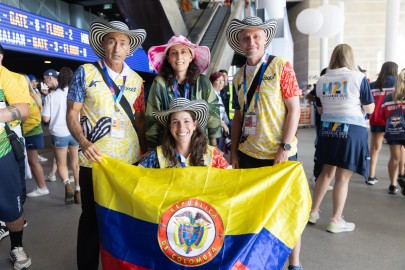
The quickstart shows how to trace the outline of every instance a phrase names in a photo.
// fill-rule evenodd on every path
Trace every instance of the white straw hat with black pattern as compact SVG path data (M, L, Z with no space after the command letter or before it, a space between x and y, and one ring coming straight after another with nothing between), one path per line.
M253 16L251 17L246 17L241 21L237 19L233 19L230 23L226 30L226 35L228 43L233 50L238 54L245 55L242 49L240 48L238 36L241 31L246 29L257 28L263 29L267 37L267 41L265 45L265 49L270 44L276 33L277 27L277 21L273 19L268 20L264 22L259 17Z
M171 101L169 108L169 110L161 111L157 111L153 112L154 117L164 126L167 126L170 119L170 115L175 112L186 111L192 111L195 115L201 128L203 128L207 125L208 117L208 105L205 100L197 100L191 101L185 98L178 98Z
M105 57L105 53L102 47L102 41L104 36L109 33L120 33L125 34L129 37L130 43L130 50L129 54L132 54L138 48L139 48L144 41L146 37L146 31L143 29L139 29L129 30L128 26L125 23L118 21L105 22L101 20L97 19L91 23L89 30L89 41L90 45L95 53L99 58L104 59Z

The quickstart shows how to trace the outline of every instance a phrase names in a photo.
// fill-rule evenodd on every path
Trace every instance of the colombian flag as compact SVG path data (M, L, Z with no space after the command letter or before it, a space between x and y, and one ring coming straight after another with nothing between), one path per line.
M205 167L193 167L169 169L146 169L130 165L108 157L103 157L101 163L93 163L93 178L95 197L99 226L103 270L135 269L157 269L172 270L183 269L214 270L281 269L306 226L311 205L311 198L305 174L302 165L298 162L288 161L269 167L239 170L227 170Z

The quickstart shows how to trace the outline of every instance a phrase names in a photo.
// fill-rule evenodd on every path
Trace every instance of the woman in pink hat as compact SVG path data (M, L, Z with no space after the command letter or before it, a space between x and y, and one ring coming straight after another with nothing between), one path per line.
M195 45L182 35L171 37L167 44L151 47L148 52L149 59L154 69L158 72L158 75L154 80L149 93L146 111L146 119L145 128L148 147L150 150L161 144L163 133L163 127L153 116L153 112L165 110L169 109L170 102L175 99L182 97L191 100L203 99L207 102L209 110L208 123L205 130L211 145L216 146L216 139L221 136L220 123L220 118L218 102L215 92L209 79L201 73L207 69L210 63L210 52L208 47Z

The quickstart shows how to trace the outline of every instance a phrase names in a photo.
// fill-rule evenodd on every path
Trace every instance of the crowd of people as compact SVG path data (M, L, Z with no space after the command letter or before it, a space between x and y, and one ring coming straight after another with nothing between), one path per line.
M143 29L130 30L124 22L95 20L89 27L89 43L100 60L96 63L83 64L74 71L64 66L59 72L52 69L45 71L43 77L49 92L40 94L35 76L13 73L0 65L0 167L10 169L2 171L2 188L0 192L0 240L9 234L11 242L10 256L15 270L29 268L31 261L22 244L25 196L32 198L49 194L45 180L55 181L57 172L65 188L65 204L81 204L82 210L78 226L77 247L77 269L96 270L99 266L100 247L92 181L92 163L99 162L104 154L127 163L148 168L178 168L190 166L206 166L227 169L259 168L298 158L298 141L296 137L300 114L300 91L292 64L283 58L265 53L276 33L277 21L272 19L264 21L257 17L248 17L241 20L233 19L226 29L226 37L231 48L246 59L246 63L233 76L232 89L228 83L227 70L220 70L208 76L204 75L210 64L210 51L208 47L196 45L180 34L171 37L166 44L151 47L148 52L149 61L157 73L145 101L143 79L125 63L125 59L141 46L147 35ZM333 233L353 231L356 225L342 218L351 175L355 172L364 177L367 184L372 185L377 183L375 168L386 128L398 106L405 111L405 70L398 75L398 66L391 62L384 63L376 82L370 84L364 74L356 68L353 49L348 44L340 44L334 49L328 67L317 83L314 97L320 118L317 122L316 165L316 182L313 194L313 205L307 221L313 224L320 218L319 209L330 183L334 178L333 199L333 212L326 230ZM404 139L385 137L390 147L389 176L391 180L388 193L395 194L400 185L405 196ZM38 150L44 148L44 122L49 130L55 161L51 173L46 176L39 160ZM8 127L13 129L25 146L27 159L17 160L15 149L8 136ZM288 270L302 270L300 259L300 239L290 254ZM38 185L33 191L26 193L25 178L30 172ZM370 120L372 146L368 145L367 115ZM68 174L68 154L73 173L74 189ZM0 47L0 63L5 51ZM229 153L229 161L223 154Z

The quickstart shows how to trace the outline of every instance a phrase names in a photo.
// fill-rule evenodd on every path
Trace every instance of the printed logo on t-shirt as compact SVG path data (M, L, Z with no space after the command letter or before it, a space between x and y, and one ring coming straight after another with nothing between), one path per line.
M339 81L337 82L326 82L322 84L322 92L324 97L329 98L347 98L348 96L347 83L348 85L347 81Z

